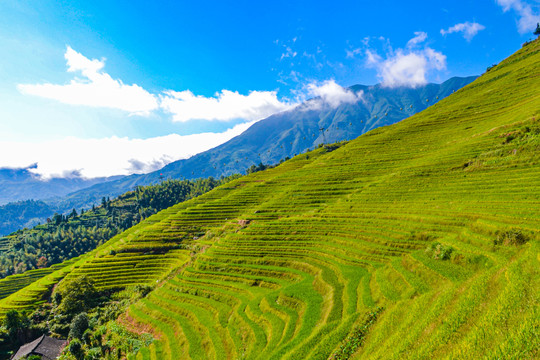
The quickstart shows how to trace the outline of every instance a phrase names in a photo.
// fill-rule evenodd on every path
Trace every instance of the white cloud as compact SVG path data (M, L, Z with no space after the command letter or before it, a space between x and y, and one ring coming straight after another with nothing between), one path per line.
M475 22L472 23L468 22L463 22L465 23L460 23L453 26L447 29L448 30L441 29L440 32L442 36L449 34L459 32L463 33L463 37L468 41L471 41L474 36L480 31L485 29L485 26Z
M328 80L320 83L312 83L307 85L307 95L318 98L314 101L316 102L328 105L332 107L336 107L343 103L354 103L362 99L362 93L354 93L353 91L344 88L339 85L333 80Z
M407 42L407 47L410 48L414 47L419 44L424 42L427 38L427 33L423 32L414 32L415 37L414 37Z
M214 97L207 97L196 95L189 90L181 91L168 90L158 95L150 93L136 84L130 85L123 84L121 80L116 80L102 70L105 65L104 60L90 59L72 49L68 45L65 55L69 72L80 73L83 78L75 78L67 84L21 84L17 86L21 93L38 96L62 102L67 104L109 108L123 110L131 114L146 115L155 110L160 109L172 114L174 121L181 122L191 120L213 120L226 121L240 119L247 121L259 120L280 111L287 110L292 104L278 100L276 91L251 91L247 96L226 89L216 93ZM287 46L287 57L295 57L296 53Z
M236 119L243 119L248 121L259 120L273 114L290 108L292 104L280 101L277 97L276 91L253 91L246 95L242 95L236 92L225 90L215 94L215 97L207 97L195 95L189 90L179 92L170 90L161 96L160 106L166 111L173 115L173 121L184 122L189 120L198 119L228 121Z
M36 162L38 166L29 170L45 178L79 175L89 178L147 172L158 169L173 161L189 157L195 154L217 146L240 134L250 127L254 122L250 122L237 125L221 133L205 133L181 136L176 134L146 139L133 139L114 137L99 139L82 139L71 137L56 141L32 142L0 142L0 153L11 155L0 158L0 167L21 168L25 167Z
M366 61L369 66L372 66L377 64L381 62L382 58L375 52L369 49L367 49L366 52Z
M347 59L351 59L356 58L354 57L362 52L362 49L360 48L355 48L353 49L346 49L346 57Z
M497 3L502 7L504 12L507 12L511 10L515 11L518 16L517 24L518 26L518 31L522 34L534 31L537 25L540 21L540 12L539 8L538 1L536 1L536 5L532 5L522 0L496 0Z
M284 46L285 50L281 55L280 60L282 60L285 58L293 58L297 56L297 52L292 49L292 48L288 46Z
M327 80L320 82L312 82L306 85L300 90L296 92L296 96L297 102L302 110L319 110L323 108L334 108L345 103L354 103L363 100L363 92L361 91L356 93L339 85L333 80ZM310 99L309 102L305 100Z
M122 81L113 79L109 74L103 72L104 60L89 59L68 46L65 55L68 67L68 72L81 72L83 79L75 78L67 84L18 84L18 89L21 93L33 95L55 100L68 104L117 109L133 114L145 115L158 108L157 98L136 84L130 85L123 84Z
M394 50L390 48L384 59L373 50L366 49L366 62L368 66L373 67L377 70L377 76L380 78L383 85L389 87L397 87L401 86L414 87L420 86L427 83L427 73L434 70L440 71L446 69L446 56L443 54L427 46L420 48L416 47L427 39L427 34L420 32L416 32L414 37L407 43L407 48Z

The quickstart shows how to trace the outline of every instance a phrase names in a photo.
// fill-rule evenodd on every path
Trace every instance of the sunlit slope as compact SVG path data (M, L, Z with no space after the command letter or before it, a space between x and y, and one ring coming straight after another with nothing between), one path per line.
M286 359L359 358L427 359L436 358L538 358L539 314L540 149L540 46L536 40L468 86L421 113L392 126L375 130L337 149L321 149L298 156L273 169L241 178L201 196L163 211L123 233L70 267L68 276L91 275L102 290L136 284L156 284L156 290L130 308L120 321L136 330L150 329L158 340L135 356L139 359L215 358ZM0 310L8 308L26 288L0 301ZM454 250L448 260L442 260L450 247ZM31 306L31 299L16 306Z
M250 176L195 202L163 221L163 229L204 229L206 235L190 242L194 248L184 269L130 310L123 321L150 325L160 340L140 353L137 358L325 358L334 354L342 358L356 348L361 339L365 341L354 356L361 358L533 358L538 355L538 317L540 202L540 57L538 40L522 49L469 86L422 113L393 126L376 130L328 154L302 155L276 169ZM368 312L378 306L385 307L365 338L346 337L357 326L362 326ZM447 261L440 259L450 246L454 252ZM524 239L525 244L515 245L515 238Z

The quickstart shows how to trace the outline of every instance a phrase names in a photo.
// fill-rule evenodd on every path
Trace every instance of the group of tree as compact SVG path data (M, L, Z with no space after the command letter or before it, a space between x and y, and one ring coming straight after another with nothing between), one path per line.
M209 178L193 180L167 180L155 185L141 186L114 199L103 198L101 204L89 210L78 213L75 209L67 215L61 214L55 214L43 224L19 230L0 240L8 246L0 254L0 277L21 273L31 269L39 268L62 262L90 251L119 233L127 229L159 211L178 203L200 195L238 176L234 176L219 179Z
M132 286L122 291L98 291L92 278L85 276L66 278L56 286L48 300L33 312L10 310L0 325L0 359L7 359L22 345L37 338L43 334L57 338L68 339L69 343L60 359L64 360L101 359L117 360L125 359L125 355L143 346L148 346L152 340L151 335L138 335L129 332L115 321L118 317L131 304L145 296L152 290L149 286L141 285Z
M249 174L261 171L275 167L275 165L272 165L264 164L261 162L257 165L252 165L246 170L246 174L249 175ZM288 156L286 160L289 160ZM281 163L284 161L282 160L280 163Z

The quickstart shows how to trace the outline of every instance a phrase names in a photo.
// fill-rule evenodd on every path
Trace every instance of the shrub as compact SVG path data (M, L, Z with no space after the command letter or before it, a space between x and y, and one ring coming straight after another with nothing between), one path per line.
M92 348L87 351L85 359L97 360L103 358L102 353L100 348L96 347L94 348Z
M528 235L524 233L521 229L514 228L503 232L498 232L495 240L494 241L494 245L521 245L527 243L530 239Z
M426 253L432 258L436 260L449 260L454 250L451 246L445 245L438 242L434 242L426 249Z
M77 278L67 279L60 283L56 291L59 295L53 295L53 297L57 302L59 297L61 300L57 308L57 312L63 314L67 315L70 317L83 311L86 311L94 306L99 295L93 280L85 275Z
M149 285L141 284L139 284L134 287L134 290L138 293L141 298L146 297L153 289L153 287Z
M81 340L82 338L83 333L87 330L89 325L88 320L88 316L87 314L83 312L74 317L73 321L71 322L70 329L69 337Z
M81 342L77 339L73 339L68 346L68 351L77 359L83 359L84 355L84 351Z

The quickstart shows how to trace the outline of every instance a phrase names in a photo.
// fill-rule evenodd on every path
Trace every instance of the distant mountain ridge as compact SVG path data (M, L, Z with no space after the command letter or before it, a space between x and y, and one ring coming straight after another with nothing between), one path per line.
M44 180L30 170L36 166L35 164L25 168L0 168L0 205L6 204L12 202L28 200L41 200L56 197L62 197L77 190L89 187L96 184L118 179L120 176L106 177L88 179L77 177L66 178L58 177Z
M55 209L44 202L39 200L38 201L32 200L25 200L23 201L13 202L0 206L0 236L5 235L22 228L30 228L36 225L54 213Z

